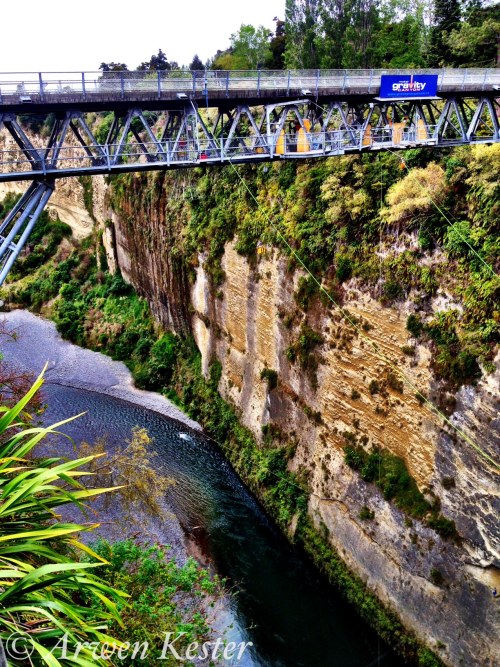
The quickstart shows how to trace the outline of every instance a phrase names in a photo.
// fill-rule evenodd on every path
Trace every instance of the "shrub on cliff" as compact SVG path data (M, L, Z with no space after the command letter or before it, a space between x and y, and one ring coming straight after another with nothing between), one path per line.
M324 343L323 335L312 329L307 323L302 323L297 340L287 348L286 353L288 360L292 363L298 361L301 369L308 372L313 387L317 386L316 373L319 362L318 354L316 352L316 348Z
M374 483L380 488L385 499L393 502L411 516L422 518L430 511L431 507L419 490L414 480L410 475L403 459L393 455L383 449L376 449L369 453L356 445L348 444L344 449L344 461L352 468L358 471L364 481Z
M278 372L273 369L266 368L262 369L260 378L267 381L268 390L271 391L277 387L278 383Z
M146 387L153 389L159 389L164 387L169 384L176 359L176 349L178 342L177 337L171 333L165 333L151 347L150 354L146 364L147 382Z
M411 170L403 179L391 186L386 198L388 206L381 210L381 219L389 225L402 225L410 222L415 215L429 214L434 211L433 201L439 205L443 203L448 193L448 186L444 169L439 165L433 162L423 169L419 168Z
M457 539L459 535L454 522L438 513L439 503L431 505L420 491L415 481L410 474L403 459L381 448L368 452L354 442L350 434L344 434L347 443L344 449L344 460L347 465L358 472L364 481L376 484L380 489L385 500L392 502L410 516L424 520L427 525L445 539Z
M211 630L207 613L221 594L223 582L216 577L212 577L207 570L200 567L193 558L188 558L182 566L170 557L169 547L156 545L148 546L138 544L131 540L112 543L101 539L94 547L95 551L105 562L101 574L113 587L127 592L129 599L118 606L122 621L126 629L125 634L116 621L111 622L111 632L126 636L127 641L133 646L147 646L147 650L140 650L134 658L131 650L125 653L126 657L119 660L119 664L127 667L139 664L145 667L154 667L159 664L178 665L179 661L170 653L160 659L166 633L171 632L174 638L183 633L175 643L176 651L183 656L190 643L195 641L200 644L209 639ZM96 599L95 604L99 606L101 602Z

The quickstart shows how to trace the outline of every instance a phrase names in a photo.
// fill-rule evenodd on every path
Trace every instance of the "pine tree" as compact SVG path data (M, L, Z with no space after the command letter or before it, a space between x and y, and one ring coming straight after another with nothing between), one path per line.
M266 68L274 70L280 70L284 68L284 53L286 44L285 29L285 22L275 17L276 26L275 33L271 40L269 45L271 56L266 64Z
M141 71L146 70L150 71L153 70L168 70L175 69L174 64L169 62L164 52L160 48L157 55L153 54L149 61L145 61L140 64L137 69Z
M446 42L446 37L455 29L459 30L461 14L459 0L435 0L434 5L434 18L430 36L430 45L428 63L431 67L439 67L453 64L454 60L450 48Z
M189 70L194 71L204 71L205 68L198 55L199 54L195 54L189 66Z

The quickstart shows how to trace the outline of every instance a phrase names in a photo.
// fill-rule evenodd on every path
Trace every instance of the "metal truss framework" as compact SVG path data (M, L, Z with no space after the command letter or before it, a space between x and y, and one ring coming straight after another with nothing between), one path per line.
M0 285L3 283L17 257L25 245L38 218L48 201L54 188L54 182L33 182L0 225Z
M0 226L0 286L26 242L38 216L50 197L56 179L62 177L188 167L203 165L336 156L348 153L381 150L397 150L419 146L436 147L475 143L500 142L500 100L497 91L480 96L455 95L444 100L435 99L382 101L376 98L363 102L338 99L320 103L307 98L256 106L243 105L200 110L193 100L187 100L184 108L162 111L151 111L137 106L114 110L106 139L100 141L87 122L85 113L77 109L60 112L53 123L50 135L44 146L34 146L15 113L0 113L0 125L10 137L12 147L0 151L0 181L31 180L32 184Z

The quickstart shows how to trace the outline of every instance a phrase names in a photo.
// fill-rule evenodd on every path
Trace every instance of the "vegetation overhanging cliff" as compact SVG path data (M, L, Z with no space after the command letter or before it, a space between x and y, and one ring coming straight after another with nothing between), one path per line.
M492 455L495 442L494 399L495 358L499 337L498 281L485 264L498 268L499 146L480 146L441 153L413 150L400 156L350 157L299 165L288 163L239 169L249 190L232 168L143 176L121 176L108 183L106 208L91 212L103 222L109 257L90 240L74 251L64 241L55 259L9 289L9 301L37 308L48 302L61 332L71 339L128 361L140 385L161 389L176 397L225 449L244 479L257 491L275 518L330 572L366 616L408 655L419 653L391 615L381 611L370 589L449 664L474 663L474 654L494 658L494 648L487 649L493 619L483 616L492 603L488 585L496 577L493 516L495 472L448 427L436 422L420 403L427 397ZM437 622L438 611L418 623L403 603L405 586L414 586L422 607L438 599L450 618ZM334 306L282 245L284 237L349 318ZM107 275L106 262L116 263L141 296L136 296L119 276ZM482 630L474 620L474 641L460 633L481 610ZM385 363L366 345L360 332L373 339L390 363ZM478 495L468 503L462 496L474 483ZM403 580L399 587L386 580L391 569ZM164 329L180 334L161 333L143 297ZM404 383L409 378L418 389L419 399ZM421 664L432 664L430 654L420 652ZM193 334L203 355L199 355L189 335ZM473 523L480 502L487 504ZM361 578L351 576L342 561Z

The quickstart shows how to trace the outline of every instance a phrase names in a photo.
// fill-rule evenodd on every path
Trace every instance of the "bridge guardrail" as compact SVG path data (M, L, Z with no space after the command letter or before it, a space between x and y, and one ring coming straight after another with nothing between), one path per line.
M110 99L123 98L146 93L161 98L163 94L174 93L209 95L214 92L230 95L230 93L253 92L257 95L278 90L290 93L300 91L315 96L324 91L335 91L339 93L355 92L373 94L379 89L381 76L387 73L393 74L432 73L438 75L438 92L457 90L485 90L500 85L500 69L487 69L469 68L465 69L379 70L304 70L210 71L193 71L185 70L163 71L42 73L0 73L0 104L16 102L23 103L49 102L53 99L59 101L86 101L93 98L110 95Z
M436 143L430 127L424 137L418 130L399 128L349 128L306 133L301 139L296 133L281 133L269 135L251 135L226 138L197 138L126 144L97 144L84 147L79 145L60 147L55 154L53 149L34 148L21 150L20 148L0 150L0 173L29 173L34 176L49 174L56 170L91 170L110 171L124 165L145 165L152 161L169 166L173 164L188 164L208 162L241 161L250 157L255 159L279 156L303 158L313 156L340 154L364 148L382 148L386 146L406 146Z

